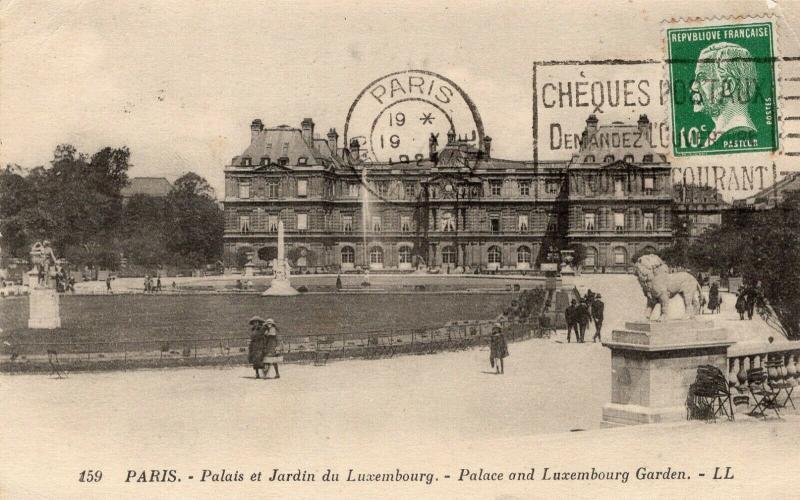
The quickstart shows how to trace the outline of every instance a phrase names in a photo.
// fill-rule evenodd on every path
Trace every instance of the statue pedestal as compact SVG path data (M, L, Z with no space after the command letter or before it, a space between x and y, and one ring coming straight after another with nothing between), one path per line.
M29 314L28 327L32 329L55 329L61 327L60 314L60 305L59 296L55 290L47 288L39 288L33 287L29 296Z
M255 271L256 267L254 263L248 262L244 267L244 276L246 276L250 277L255 276Z
M280 260L276 259L273 263L273 269L274 277L270 284L270 287L261 294L263 296L290 296L297 295L299 292L292 287L289 280L290 274L290 266L286 260Z
M269 288L262 293L262 296L289 296L298 295L299 292L292 287L289 281L284 279L282 280L277 278L272 280Z
M686 401L689 385L694 382L698 365L714 365L727 374L727 348L735 342L727 340L726 329L715 327L712 320L691 319L656 322L645 321L626 324L625 330L613 330L611 341L602 344L612 350L612 389L611 402L604 405L602 425L609 426L644 424L684 420L686 416Z

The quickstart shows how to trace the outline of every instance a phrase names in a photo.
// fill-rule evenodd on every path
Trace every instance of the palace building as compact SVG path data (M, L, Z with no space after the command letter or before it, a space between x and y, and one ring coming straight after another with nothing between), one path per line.
M636 124L600 124L594 115L588 117L579 153L565 161L540 163L492 158L490 137L485 137L482 150L461 139L451 130L444 145L431 137L428 156L403 163L364 162L357 140L342 148L334 128L323 139L315 135L315 123L307 117L297 129L284 125L266 129L260 119L252 121L250 145L225 168L225 264L239 267L249 258L257 265L266 266L276 253L277 221L284 221L288 256L296 269L344 271L360 269L410 270L422 265L448 272L502 271L526 271L540 269L540 264L557 259L558 251L576 243L585 247L584 271L623 272L630 268L633 256L672 244L672 190L669 165L663 155L649 148L650 123L644 114ZM620 145L602 139L613 135L644 139Z

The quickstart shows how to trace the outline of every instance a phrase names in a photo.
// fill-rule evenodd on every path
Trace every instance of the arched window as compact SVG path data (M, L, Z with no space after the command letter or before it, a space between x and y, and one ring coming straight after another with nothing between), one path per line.
M384 260L383 248L375 246L371 249L369 254L370 256L370 265L382 265Z
M654 247L647 245L649 246L646 246L641 250L640 255L648 255L650 254L657 255L657 251Z
M525 246L520 246L517 250L517 262L521 264L530 264L531 260L531 251L529 247Z
M447 246L442 249L441 257L442 255L442 264L456 264L456 252L453 246Z
M614 162L614 155L606 155L604 159L604 163L610 163Z
M341 249L341 260L343 264L354 264L354 260L355 253L353 248L349 246L346 246Z
M597 265L597 257L598 251L593 247L587 247L585 256L583 264L586 267L593 267Z
M627 163L633 163L634 161L634 156L630 154L624 156L624 161Z
M613 249L613 256L615 265L627 265L627 251L623 246L618 246Z
M500 247L496 246L493 246L488 249L488 260L489 264L501 264L502 254Z
M584 163L593 163L596 161L594 155L586 155L584 159Z
M412 264L412 252L410 246L401 246L398 251L399 259L399 264Z

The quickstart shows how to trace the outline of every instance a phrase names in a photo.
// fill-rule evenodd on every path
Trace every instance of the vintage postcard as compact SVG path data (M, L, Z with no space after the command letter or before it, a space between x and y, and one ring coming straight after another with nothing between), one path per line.
M397 498L466 499L791 497L797 487L793 468L800 438L800 252L800 3L771 1L424 2L303 1L0 1L0 498Z

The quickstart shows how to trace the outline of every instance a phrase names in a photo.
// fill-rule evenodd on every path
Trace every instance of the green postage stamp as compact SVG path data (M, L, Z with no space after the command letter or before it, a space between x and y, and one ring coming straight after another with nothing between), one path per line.
M719 154L765 151L777 151L779 144L776 80L775 27L772 22L752 19L742 23L721 20L712 25L688 21L677 27L666 27L667 60L669 73L673 151L676 156Z

